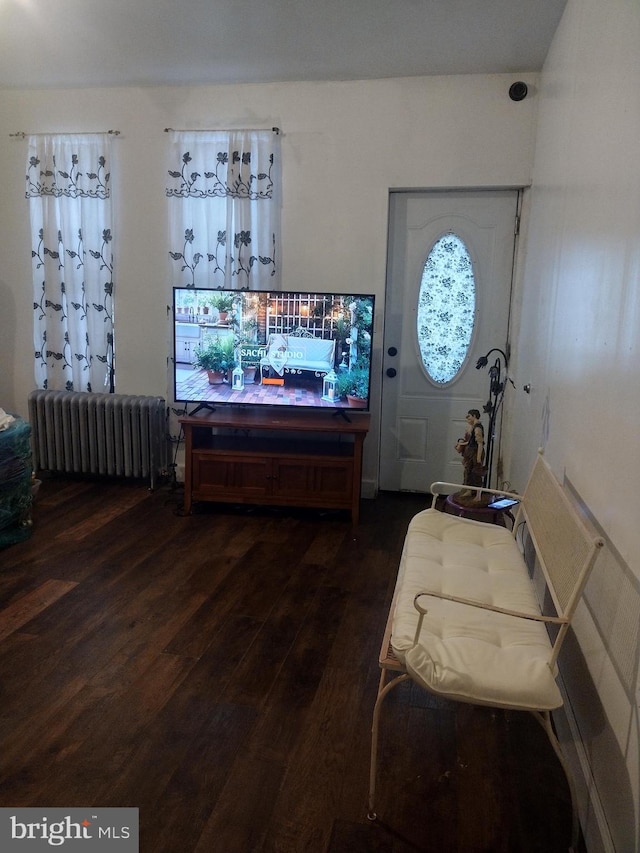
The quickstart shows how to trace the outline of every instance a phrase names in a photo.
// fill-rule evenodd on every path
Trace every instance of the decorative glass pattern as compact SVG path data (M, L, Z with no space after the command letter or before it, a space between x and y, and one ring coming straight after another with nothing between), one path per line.
M471 258L463 241L455 233L447 233L438 239L432 248L425 262L419 291L417 317L417 334L423 365L430 379L439 384L451 382L461 370L469 349L475 322L476 286Z

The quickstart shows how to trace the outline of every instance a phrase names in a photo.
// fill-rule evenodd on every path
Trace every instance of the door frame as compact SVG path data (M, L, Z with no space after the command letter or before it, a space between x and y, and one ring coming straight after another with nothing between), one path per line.
M396 235L391 232L393 226L392 215L393 198L403 195L415 194L432 195L445 195L451 193L471 193L512 191L517 193L515 223L509 292L509 301L507 315L506 344L507 365L511 363L512 337L514 330L514 298L517 291L517 280L519 268L519 255L521 243L523 209L526 213L526 192L531 186L519 184L493 185L478 185L466 186L389 188L387 204L387 230L384 296L382 303L382 322L380 332L380 386L381 390L379 399L377 433L377 454L376 495L380 488L382 437L382 422L383 400L385 388L384 375L387 295L391 271L392 241ZM497 482L503 480L503 448L504 436L503 431L505 412L505 398L503 398L499 413L499 430L496 430L496 442L494 446L494 469ZM505 385L508 381L513 385L505 365ZM490 379L487 373L487 385Z

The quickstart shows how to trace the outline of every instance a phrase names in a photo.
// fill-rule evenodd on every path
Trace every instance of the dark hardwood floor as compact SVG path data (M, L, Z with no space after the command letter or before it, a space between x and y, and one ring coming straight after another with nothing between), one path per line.
M370 725L379 674L377 658L408 519L426 505L423 497L387 494L362 503L361 524L353 529L346 515L199 505L191 517L180 516L180 494L165 486L151 495L143 484L45 480L35 503L32 538L0 551L0 806L139 806L142 853L366 853L553 853L567 850L571 831L567 783L543 732L531 716L442 702L407 684L391 692L383 714L377 823L366 820Z

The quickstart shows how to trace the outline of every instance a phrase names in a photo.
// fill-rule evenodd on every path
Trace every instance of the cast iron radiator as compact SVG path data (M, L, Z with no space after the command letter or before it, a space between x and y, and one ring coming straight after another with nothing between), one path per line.
M167 446L165 434L165 399L158 397L100 393L36 390L29 395L29 417L32 430L32 444L35 470L139 478L149 478L151 490L155 487L157 477L167 466Z

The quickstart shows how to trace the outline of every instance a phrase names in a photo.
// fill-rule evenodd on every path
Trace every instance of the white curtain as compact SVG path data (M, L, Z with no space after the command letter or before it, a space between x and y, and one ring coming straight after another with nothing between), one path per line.
M110 180L110 138L108 134L82 135L39 135L30 137L26 178L31 220L34 305L35 380L37 387L55 390L93 391L114 391L113 287L113 255Z
M280 282L280 140L277 132L270 130L233 131L169 131L169 165L166 192L169 208L170 257L172 266L172 282L174 286L234 289L278 289Z

